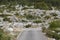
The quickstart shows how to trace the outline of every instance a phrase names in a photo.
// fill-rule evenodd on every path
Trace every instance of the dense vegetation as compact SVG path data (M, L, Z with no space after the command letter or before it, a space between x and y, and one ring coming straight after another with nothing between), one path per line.
M54 30L59 30L60 26L60 20L56 21L54 21L50 23L50 25L49 29Z
M29 5L34 5L36 7L34 8L45 9L51 9L52 5L54 7L60 8L60 0L0 0L0 5L5 4L6 5L10 4L8 5L12 4L10 5L21 4L24 6L25 5L31 6Z
M51 22L49 27L46 29L47 28L43 27L43 32L46 32L46 35L49 37L57 39L55 40L60 40L60 32L59 34L60 30L60 20L56 20L56 21Z
M60 29L60 20L55 21L51 22L47 32L47 36L54 38L57 40L60 40L60 33L59 35Z

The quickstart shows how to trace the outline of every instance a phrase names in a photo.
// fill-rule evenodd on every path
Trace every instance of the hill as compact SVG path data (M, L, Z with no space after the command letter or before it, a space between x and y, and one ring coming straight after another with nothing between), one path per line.
M0 0L0 5L4 5L2 4L6 5L10 4L13 5L20 4L24 6L24 5L28 5L29 6L34 5L34 8L43 9L51 9L52 6L58 8L59 10L60 6L60 0Z

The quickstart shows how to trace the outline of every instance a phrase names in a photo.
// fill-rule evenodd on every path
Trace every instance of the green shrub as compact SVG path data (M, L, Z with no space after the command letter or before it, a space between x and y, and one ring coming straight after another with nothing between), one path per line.
M42 27L42 32L46 32L46 27Z
M45 2L37 2L39 3L35 3L34 7L38 9L43 9L41 10L45 9L44 10L50 9L49 8Z
M31 27L31 25L29 24L24 27L27 28Z
M35 19L36 19L36 17L32 15L28 14L29 15L25 14L24 15L25 17L30 20Z
M59 16L55 13L51 13L50 15L55 16Z
M10 14L2 14L4 13L0 14L0 17L4 17L11 16Z
M43 18L47 19L52 18L50 16L46 16Z
M10 18L4 17L3 21L6 21L11 22Z
M47 36L51 38L55 38L57 40L58 39L59 40L60 39L60 35L58 33L54 32L53 32L50 30L49 29L46 33Z
M56 20L58 21L54 21L50 23L49 29L55 30L56 28L60 28L60 20Z
M49 37L54 38L57 40L60 40L60 34L58 34L60 31L60 20L56 20L56 21L51 22L49 27L48 27L46 31L46 35Z
M19 14L17 13L13 15L19 16Z
M22 20L22 22L28 22L26 20Z
M33 23L42 23L42 21L40 20L37 20L33 21Z

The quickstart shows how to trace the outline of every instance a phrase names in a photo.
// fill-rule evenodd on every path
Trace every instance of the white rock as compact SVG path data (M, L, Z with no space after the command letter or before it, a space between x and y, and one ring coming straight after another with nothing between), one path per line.
M13 28L8 28L7 30L11 32L13 31Z

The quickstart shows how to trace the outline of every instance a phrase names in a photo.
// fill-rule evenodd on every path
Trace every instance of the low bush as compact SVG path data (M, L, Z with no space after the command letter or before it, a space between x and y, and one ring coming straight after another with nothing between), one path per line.
M29 24L24 27L27 28L31 27L31 25Z
M0 31L0 40L11 40L11 37L8 35L6 34L8 33L4 32L1 28Z
M33 21L33 23L42 23L42 21L40 20L37 20Z

